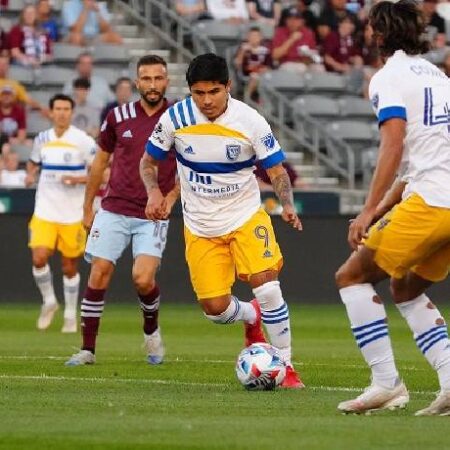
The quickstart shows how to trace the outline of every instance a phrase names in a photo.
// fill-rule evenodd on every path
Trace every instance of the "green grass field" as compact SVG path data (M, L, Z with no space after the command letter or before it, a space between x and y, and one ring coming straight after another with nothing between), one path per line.
M140 313L137 306L109 304L106 309L99 335L96 366L68 368L62 364L79 347L79 335L61 335L61 313L48 332L40 333L34 329L38 305L2 305L0 311L0 449L17 450L175 449L364 449L450 449L449 418L433 417L414 417L413 412L431 402L438 387L436 377L416 348L408 330L396 311L389 310L391 333L399 368L410 390L412 400L405 411L379 413L369 416L344 416L336 412L337 402L353 396L367 384L369 374L351 337L343 306L291 307L296 362L307 388L301 391L246 392L238 383L234 373L234 361L242 346L242 326L212 326L195 306L162 305L161 322L167 350L166 363L157 367L146 365L141 343Z

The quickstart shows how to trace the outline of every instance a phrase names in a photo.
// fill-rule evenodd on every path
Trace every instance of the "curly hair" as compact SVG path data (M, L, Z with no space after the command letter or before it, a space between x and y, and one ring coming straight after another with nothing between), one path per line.
M373 6L369 14L369 23L373 30L374 34L374 39L379 48L381 55L386 57L390 56L398 50L403 50L410 55L415 55L428 52L429 44L425 41L424 36L426 25L422 14L416 1L412 0L401 0L395 3L388 1L382 1Z

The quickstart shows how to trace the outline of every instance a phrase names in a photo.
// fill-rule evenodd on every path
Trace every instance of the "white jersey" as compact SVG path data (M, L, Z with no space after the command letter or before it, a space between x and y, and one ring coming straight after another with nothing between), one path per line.
M380 124L391 118L401 118L407 121L402 165L406 171L404 178L408 183L404 193L404 198L412 193L418 193L428 205L440 207L450 208L450 81L442 71L432 64L419 56L409 56L400 50L388 59L384 67L372 78L369 89L369 94Z
M41 171L36 193L35 209L34 214L41 219L52 222L67 224L81 222L83 213L82 208L84 199L85 185L80 184L74 185L63 184L62 176L83 176L87 174L87 167L91 162L95 154L96 148L95 141L83 131L71 125L62 136L57 137L53 128L42 132L36 136L30 158L32 162L41 165Z
M209 121L200 111L190 97L172 106L162 115L149 140L146 150L154 159L164 159L171 147L175 145L185 224L194 235L209 237L220 236L235 230L245 223L261 206L260 191L253 172L255 159L259 159L263 168L267 169L283 161L285 157L266 120L255 110L239 101L229 97L226 111L214 121Z

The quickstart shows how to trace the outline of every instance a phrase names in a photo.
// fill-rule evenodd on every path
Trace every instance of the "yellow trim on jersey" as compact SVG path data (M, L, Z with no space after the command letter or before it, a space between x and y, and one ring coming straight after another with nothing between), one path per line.
M175 134L206 135L214 136L233 137L238 138L250 141L250 139L246 136L240 132L224 126L219 124L198 124L184 127L176 131Z
M62 148L60 147L66 148L79 149L79 146L72 144L68 142L62 141L51 141L43 144L43 148L52 147L53 147Z

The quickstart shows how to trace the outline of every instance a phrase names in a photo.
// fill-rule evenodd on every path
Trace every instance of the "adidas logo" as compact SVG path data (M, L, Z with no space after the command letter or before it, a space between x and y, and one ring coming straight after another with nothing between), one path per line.
M188 147L184 149L184 153L189 154L195 154L194 150L193 150L192 146L188 146Z
M131 138L133 137L132 132L129 130L125 131L122 135L122 137Z

